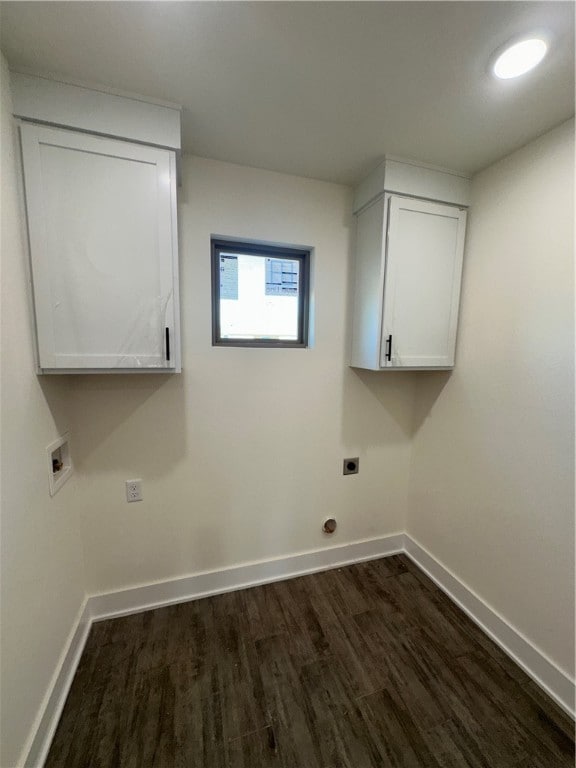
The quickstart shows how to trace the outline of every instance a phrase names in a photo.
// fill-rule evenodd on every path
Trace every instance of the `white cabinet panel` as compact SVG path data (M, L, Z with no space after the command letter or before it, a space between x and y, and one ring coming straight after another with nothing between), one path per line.
M450 367L454 365L454 356L464 240L466 213L455 207L393 196L389 200L388 231L381 353L381 367Z
M171 151L28 124L21 126L40 369L45 370L179 370L179 342L175 156Z
M376 202L363 210L356 218L356 229L354 270L355 274L354 301L355 320L352 331L352 366L372 368L378 365L378 352L380 345L382 326L382 308L384 277L384 260L382 256L382 245L385 234L386 218L387 211L381 203Z

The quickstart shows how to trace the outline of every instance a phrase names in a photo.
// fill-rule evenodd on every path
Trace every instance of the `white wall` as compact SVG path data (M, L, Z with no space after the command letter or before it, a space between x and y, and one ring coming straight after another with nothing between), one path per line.
M350 191L347 187L186 156L180 198L183 358L184 373L176 377L151 375L74 377L76 466L82 475L84 529L89 592L105 591L402 531L406 508L413 393L412 378L353 372L346 363L351 207ZM314 247L314 343L311 349L213 348L211 339L210 234ZM124 496L124 479L142 478L144 502L127 505ZM360 455L360 474L342 477L342 458ZM325 516L336 516L340 527L331 539L321 533Z
M74 475L53 499L49 497L47 463L45 447L69 428L68 408L69 390L66 380L39 380L34 372L33 347L28 300L26 267L27 251L16 137L11 114L11 98L7 65L2 57L0 78L1 206L1 524L1 668L2 672L0 765L4 768L17 766L32 727L84 598L82 551L75 493L76 479Z
M553 661L565 672L574 672L574 327L573 307L574 123L566 123L475 177L467 243L456 370L451 374L427 374L418 379L416 410L417 433L414 440L408 532Z

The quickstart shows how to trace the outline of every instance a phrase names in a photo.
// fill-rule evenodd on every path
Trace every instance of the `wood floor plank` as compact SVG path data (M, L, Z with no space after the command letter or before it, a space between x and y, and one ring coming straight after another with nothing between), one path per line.
M359 583L358 572L353 566L352 568L340 568L323 572L316 574L319 586L325 598L330 601L332 607L338 618L349 616L368 610L370 605Z
M482 745L474 735L467 732L466 728L459 722L449 720L441 725L427 732L425 736L425 740L439 765L443 768L494 768L500 763L492 763L492 754L487 754Z
M293 763L287 762L289 750L282 748L282 744L278 739L278 729L271 726L242 736L226 744L225 765L235 768L252 768L256 765L260 768L290 768Z
M368 726L356 709L344 716L340 716L326 721L323 725L319 740L320 763L323 768L381 768L389 763L383 761L383 755Z
M389 690L384 690L362 698L357 701L359 715L367 725L371 737L378 747L382 762L379 764L397 768L437 768L438 762L426 741L422 736L416 719Z
M258 642L257 647L262 670L266 708L279 741L282 760L289 765L305 765L311 768L320 768L318 742L314 732L314 724L310 717L310 709L300 685L300 674L291 657L286 651L286 637L276 636Z
M327 633L333 657L339 662L351 691L356 696L363 696L385 687L388 683L388 675L389 663L385 649L381 646L376 646L368 635L364 635L357 627L358 615L353 617L345 617L327 629Z
M567 768L574 765L574 723L404 555L400 555L93 624L46 762L46 768L360 768Z

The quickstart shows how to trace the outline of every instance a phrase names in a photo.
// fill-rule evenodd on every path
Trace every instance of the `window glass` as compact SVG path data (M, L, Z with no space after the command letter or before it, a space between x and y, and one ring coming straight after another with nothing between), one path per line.
M213 308L214 344L276 346L306 346L308 295L308 266L309 252L291 249L222 241L213 241Z

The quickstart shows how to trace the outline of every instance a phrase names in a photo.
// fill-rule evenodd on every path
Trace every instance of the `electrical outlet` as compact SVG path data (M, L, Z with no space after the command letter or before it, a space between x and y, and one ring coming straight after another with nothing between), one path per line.
M143 500L142 493L142 483L141 479L136 479L134 480L127 480L125 484L126 488L126 498L127 502L134 502Z

